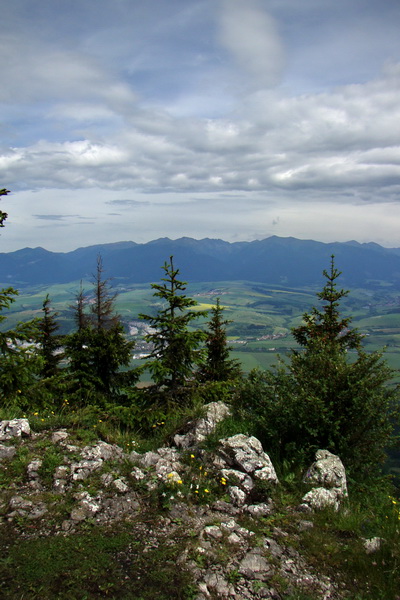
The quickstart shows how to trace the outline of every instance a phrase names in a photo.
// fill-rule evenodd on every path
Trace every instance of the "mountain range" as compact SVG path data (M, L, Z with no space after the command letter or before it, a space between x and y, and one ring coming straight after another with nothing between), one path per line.
M342 242L326 243L273 236L262 240L230 243L219 239L196 239L184 237L176 240L162 238L146 243L122 242L82 247L70 252L52 252L40 247L23 249L7 253L0 253L0 280L2 284L18 287L37 285L46 285L91 279L96 269L96 262L98 255L102 256L105 277L112 277L114 283L130 284L137 283L158 282L163 275L162 266L172 254L175 265L180 271L180 278L189 282L246 281L259 282L293 287L320 284L323 269L329 269L331 256L335 255L335 265L342 273L341 283L351 287L369 287L383 281L400 288L400 248L385 248L375 243Z

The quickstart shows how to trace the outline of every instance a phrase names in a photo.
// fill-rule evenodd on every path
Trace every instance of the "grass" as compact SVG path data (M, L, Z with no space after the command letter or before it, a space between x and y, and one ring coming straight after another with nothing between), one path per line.
M150 515L144 527L142 522L110 529L97 527L85 532L66 537L58 536L16 541L10 528L3 537L0 552L0 596L8 600L26 599L33 600L83 600L99 598L145 600L177 598L183 600L192 598L192 580L190 574L177 564L183 541L180 533L175 529L173 538L157 534L157 542L153 547L146 542L154 537L157 526Z

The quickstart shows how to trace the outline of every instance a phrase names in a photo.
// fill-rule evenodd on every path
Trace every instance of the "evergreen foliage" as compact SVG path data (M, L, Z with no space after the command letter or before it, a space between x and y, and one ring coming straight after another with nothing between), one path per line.
M325 448L339 455L353 476L358 478L375 474L385 458L385 450L393 439L393 424L398 418L398 389L388 384L394 373L387 365L380 352L366 353L361 348L362 335L356 330L349 330L350 319L341 317L339 310L340 301L348 292L336 288L336 280L341 274L336 270L332 256L330 271L323 273L327 281L322 291L317 295L324 303L322 310L314 308L303 316L304 323L293 330L293 336L304 348L291 352L288 366L282 363L275 371L253 371L244 384L236 401L237 408L248 421L252 421L259 436L263 439L267 451L271 451L276 457L307 463L318 448Z
M8 215L8 214L2 211L0 211L0 227L4 227L4 221L7 219ZM6 195L10 193L8 189L3 188L1 189L0 190L0 196Z
M61 338L57 333L59 327L57 320L58 313L52 312L51 307L51 302L48 293L43 302L42 310L43 314L42 318L38 322L38 327L39 333L38 337L39 347L39 353L42 358L42 364L41 373L44 378L53 377L59 372L59 364L62 358L62 352L59 352L61 348Z
M76 302L73 307L75 323L77 327L76 331L67 337L65 346L69 362L68 370L71 376L71 381L74 393L81 401L85 401L91 394L101 393L107 398L117 395L120 383L132 383L139 377L132 369L121 373L121 368L129 366L134 343L126 340L123 327L119 316L115 312L115 304L116 294L111 293L108 279L104 279L102 259L98 256L96 273L93 280L94 294L94 301L87 313L87 300L81 286L76 298Z
M138 315L143 319L149 322L154 331L148 334L146 340L154 346L147 365L152 375L154 383L159 387L165 386L168 390L176 390L192 378L196 367L201 364L203 356L200 346L207 336L203 331L189 329L191 323L200 317L208 315L206 311L194 311L190 309L197 305L196 301L188 297L183 293L186 289L186 282L178 280L179 270L174 267L172 255L169 261L164 263L163 268L165 275L161 284L152 284L154 295L163 301L163 306L155 316L144 314Z
M221 305L218 297L215 305L211 310L212 315L208 325L207 335L205 344L206 346L206 355L204 363L201 367L199 373L199 379L202 381L227 381L235 378L241 375L240 363L236 360L230 359L230 349L227 345L226 332L226 327L231 321L222 318L224 309Z
M15 328L0 332L0 399L2 405L31 395L31 391L40 371L40 366L33 345L38 335L37 320L32 320L25 323L19 323ZM5 309L9 309L11 304L15 301L15 297L19 293L14 289L10 287L0 291L0 312ZM5 321L7 316L0 314L0 324Z

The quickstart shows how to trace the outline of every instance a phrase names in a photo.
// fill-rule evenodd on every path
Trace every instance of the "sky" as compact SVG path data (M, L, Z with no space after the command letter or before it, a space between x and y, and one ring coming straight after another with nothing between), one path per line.
M372 241L388 247L400 247L400 1L394 0L100 0L0 0L0 186L12 192L1 200L0 208L10 214L0 237L0 253L38 246L61 253L83 246L129 240L140 243L163 237L220 238L231 242L263 239L272 235L322 241Z

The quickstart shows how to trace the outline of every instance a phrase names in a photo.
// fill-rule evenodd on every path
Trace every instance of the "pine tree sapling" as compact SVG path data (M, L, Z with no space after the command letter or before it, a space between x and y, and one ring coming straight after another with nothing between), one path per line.
M164 263L163 268L165 276L161 279L163 283L150 286L155 290L154 295L163 301L163 306L155 316L140 314L140 318L148 321L154 331L146 336L146 340L154 346L150 356L151 361L147 365L157 386L165 386L170 389L175 390L193 376L195 367L201 363L202 357L200 346L205 339L206 335L203 331L188 329L194 320L207 315L207 311L194 311L190 309L197 305L196 301L188 297L183 293L186 289L186 282L178 280L179 270L174 267L172 255L169 261Z

